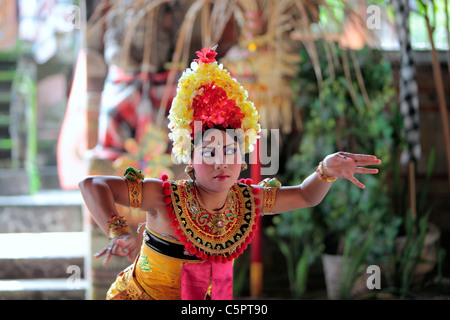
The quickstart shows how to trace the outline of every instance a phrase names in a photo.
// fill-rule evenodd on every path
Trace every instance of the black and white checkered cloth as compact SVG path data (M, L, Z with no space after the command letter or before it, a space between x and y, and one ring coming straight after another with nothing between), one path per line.
M401 161L403 165L411 161L419 161L421 154L420 136L419 125L419 111L418 88L415 76L415 69L411 45L409 23L409 15L410 9L409 4L409 0L394 0L392 3L394 11L398 36L400 45L400 56L399 98L400 110L404 120L404 128L406 140L408 148L402 152Z

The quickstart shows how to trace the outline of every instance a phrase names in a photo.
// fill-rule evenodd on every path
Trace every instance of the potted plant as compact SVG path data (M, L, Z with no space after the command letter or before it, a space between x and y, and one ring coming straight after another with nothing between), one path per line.
M305 50L301 52L302 60L299 73L292 84L298 94L297 99L298 106L303 117L303 128L298 152L291 156L287 164L283 181L290 183L300 183L326 155L341 150L358 153L376 154L382 161L379 174L375 176L369 175L360 178L366 189L355 188L349 181L340 181L333 184L329 193L320 205L310 209L312 215L316 217L315 228L322 230L324 254L340 254L346 265L347 275L339 276L341 288L346 288L330 298L347 298L352 297L353 284L357 281L357 274L362 273L364 264L380 264L383 259L394 250L394 240L401 222L401 218L392 214L389 205L389 196L386 181L391 160L393 136L391 111L397 106L392 102L395 95L391 66L379 50L368 48L356 51L349 51L339 48L338 44L327 42L317 42L318 57L325 57L327 52L334 52L335 56L331 60L332 65L324 58L319 61L323 79L318 83L313 66ZM333 50L327 50L331 45Z
M309 269L320 257L323 251L323 240L324 236L323 229L317 227L317 217L310 208L300 210L296 210L284 215L277 215L273 217L271 226L267 227L265 232L278 246L286 261L287 275L291 296L295 299L302 299L307 291L308 285Z
M403 181L401 174L399 157L395 158L393 178L394 182L393 203L393 207L396 213L404 217L403 221L398 234L395 240L396 247L395 254L391 256L386 265L385 271L388 287L385 291L397 297L404 298L414 297L413 287L420 288L426 276L430 274L439 262L440 250L439 242L440 240L440 231L438 227L429 221L429 217L433 209L434 205L427 204L428 188L434 168L436 158L435 149L433 146L427 160L427 167L424 185L418 197L419 200L413 213L407 200L407 194L406 190L410 181Z

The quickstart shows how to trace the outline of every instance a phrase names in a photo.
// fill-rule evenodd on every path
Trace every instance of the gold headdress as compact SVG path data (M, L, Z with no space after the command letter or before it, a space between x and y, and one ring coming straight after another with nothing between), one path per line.
M194 60L189 68L184 71L178 83L177 94L172 103L169 115L169 137L173 142L172 152L178 160L186 163L190 157L191 151L191 143L194 133L194 122L200 122L203 130L217 126L228 129L242 130L244 141L245 153L253 151L254 145L259 137L260 127L258 113L253 103L247 100L248 93L230 74L226 69L215 60L216 53L214 48L205 48L195 53L200 58Z

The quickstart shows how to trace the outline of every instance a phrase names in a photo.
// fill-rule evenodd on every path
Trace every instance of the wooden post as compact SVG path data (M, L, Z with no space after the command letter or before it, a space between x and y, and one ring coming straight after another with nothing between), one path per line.
M433 38L433 34L434 28L431 27L429 19L427 14L425 14L425 18L427 26L428 34L429 38L432 48L433 68L434 78L436 86L436 91L438 99L442 122L446 154L447 162L447 168L449 187L450 185L450 134L449 130L447 109L444 88L440 63L438 57Z
M415 174L415 163L412 159L409 163L408 169L409 173L409 192L410 204L411 212L413 220L415 220L417 216L416 205L416 195Z

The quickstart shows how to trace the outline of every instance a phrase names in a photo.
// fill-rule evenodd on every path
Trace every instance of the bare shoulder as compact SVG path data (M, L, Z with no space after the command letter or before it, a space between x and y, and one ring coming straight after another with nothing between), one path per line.
M91 175L86 177L82 180L78 184L81 191L87 192L91 192L95 189L104 187L108 187L114 194L123 192L122 191L126 188L126 184L123 178L117 176L101 175Z

